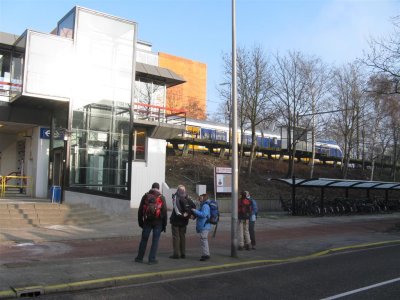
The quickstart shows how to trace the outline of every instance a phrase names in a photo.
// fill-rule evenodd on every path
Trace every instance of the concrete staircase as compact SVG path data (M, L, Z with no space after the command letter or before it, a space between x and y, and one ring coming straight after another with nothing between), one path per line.
M76 225L97 224L111 220L109 216L104 214L98 210L86 204L77 204L69 205L65 204L43 203L0 203L0 227L5 228L14 228L35 226L64 225Z

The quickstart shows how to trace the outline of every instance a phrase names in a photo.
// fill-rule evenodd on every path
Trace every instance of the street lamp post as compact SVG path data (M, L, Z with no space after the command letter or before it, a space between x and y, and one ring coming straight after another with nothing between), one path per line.
M238 235L238 230L237 226L238 218L238 160L237 117L237 98L236 91L237 87L236 76L237 76L236 71L236 1L232 0L232 90L232 129L233 127L232 136L232 194L232 202L231 225L231 257L237 257Z

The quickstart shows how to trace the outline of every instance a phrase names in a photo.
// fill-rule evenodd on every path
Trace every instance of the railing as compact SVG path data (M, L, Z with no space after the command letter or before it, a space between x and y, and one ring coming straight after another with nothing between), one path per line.
M171 108L153 105L142 103L133 103L133 113L134 119L142 120L146 120L161 123L167 123L177 125L186 125L186 111L182 109Z
M31 176L30 176L9 175L5 176L0 176L0 184L1 188L0 192L0 196L3 197L7 194L7 190L14 189L19 189L19 193L22 194L30 195L31 197L32 189L32 185L33 187L32 181L33 181Z

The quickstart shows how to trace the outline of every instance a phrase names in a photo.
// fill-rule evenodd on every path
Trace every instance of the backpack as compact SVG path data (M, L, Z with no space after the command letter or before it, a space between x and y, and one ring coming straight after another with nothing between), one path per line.
M239 205L239 210L238 212L240 217L247 219L249 219L252 213L252 202L250 199L244 198L245 199L241 199Z
M209 223L214 225L218 224L219 219L220 215L218 205L216 201L217 200L209 200L209 202L208 204L210 208L210 216L208 220Z
M161 194L157 196L154 195L150 193L146 193L143 208L143 212L144 220L147 221L152 221L156 219L160 219L161 217L161 212L162 204Z

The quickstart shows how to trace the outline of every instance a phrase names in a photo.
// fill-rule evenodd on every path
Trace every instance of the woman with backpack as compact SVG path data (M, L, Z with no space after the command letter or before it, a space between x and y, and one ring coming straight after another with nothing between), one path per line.
M252 205L249 192L247 191L242 191L241 196L238 201L238 238L239 246L238 250L244 250L242 249L250 250L250 242L251 244L249 229L249 223L252 212Z
M209 222L210 216L210 201L207 194L203 194L199 196L200 206L198 210L193 208L191 213L197 217L196 224L196 231L199 235L202 255L199 261L206 261L210 259L209 245L208 240L208 235L211 228L211 223Z

